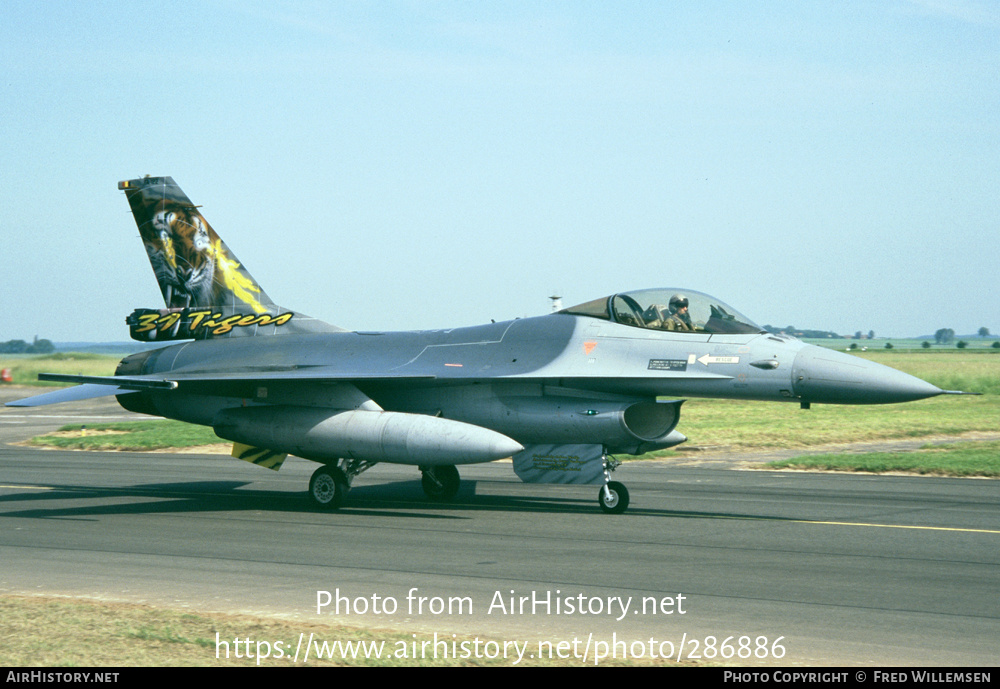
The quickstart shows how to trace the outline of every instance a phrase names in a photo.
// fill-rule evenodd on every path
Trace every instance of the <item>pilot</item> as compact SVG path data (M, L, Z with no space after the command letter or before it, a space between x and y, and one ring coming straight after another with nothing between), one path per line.
M688 311L689 305L689 301L686 296L679 294L674 294L669 301L669 315L664 319L661 327L666 330L692 332L696 330Z

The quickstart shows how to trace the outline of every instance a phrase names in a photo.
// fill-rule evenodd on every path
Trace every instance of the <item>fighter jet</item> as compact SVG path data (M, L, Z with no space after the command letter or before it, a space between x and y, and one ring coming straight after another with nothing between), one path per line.
M233 443L233 456L277 471L289 454L319 463L307 490L317 507L338 508L358 475L380 462L419 467L424 491L432 500L452 499L461 485L457 466L512 457L514 472L525 482L597 485L599 507L607 513L622 513L630 503L627 488L610 477L620 464L615 455L636 455L681 444L687 439L676 430L685 398L723 398L795 402L806 408L815 403L880 404L918 400L946 392L915 377L872 362L767 332L725 302L693 290L668 288L622 292L537 317L456 329L404 332L348 331L274 304L171 177L146 177L118 183L128 200L166 307L135 310L126 320L133 338L144 342L185 341L125 357L111 377L41 374L40 379L81 384L10 404L28 407L113 394L126 410L210 426L218 436Z

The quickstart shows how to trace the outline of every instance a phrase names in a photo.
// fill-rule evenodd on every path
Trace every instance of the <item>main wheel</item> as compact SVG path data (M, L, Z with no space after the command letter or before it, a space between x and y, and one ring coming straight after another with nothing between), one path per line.
M437 501L447 501L455 496L460 486L460 476L456 467L452 465L443 465L430 468L422 472L422 488L429 499Z
M600 507L604 512L612 514L618 514L624 512L627 508L629 504L629 493L625 486L620 482L612 481L607 484L607 496L605 493L605 486L599 490L598 500Z
M309 485L309 495L313 502L321 508L331 510L339 508L348 489L348 482L346 477L338 467L322 466L312 474Z

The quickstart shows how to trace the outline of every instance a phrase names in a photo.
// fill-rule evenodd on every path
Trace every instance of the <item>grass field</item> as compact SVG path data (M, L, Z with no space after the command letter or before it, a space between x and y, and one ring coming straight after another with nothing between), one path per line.
M1000 394L1000 350L988 349L959 350L936 351L916 350L901 352L893 350L870 350L856 355L900 370L923 379L945 390L961 390L986 394Z
M886 452L827 454L805 456L787 460L769 463L767 467L775 469L809 469L831 471L866 472L878 473L899 472L932 475L967 477L1000 477L1000 441L984 441L936 444L928 444L913 452Z
M138 605L80 600L0 596L3 647L0 657L6 667L70 667L95 668L146 667L255 667L319 666L410 667L444 666L449 667L510 667L514 660L487 656L504 643L490 638L443 635L448 645L454 640L457 658L420 658L421 643L427 656L432 656L433 633L366 629L224 614L197 614ZM593 662L528 657L539 653L538 641L521 641L528 644L519 666L593 666ZM601 666L678 665L677 661L645 659L624 661L608 658ZM301 636L303 648L312 634L314 644L307 663L302 652L296 662L294 654ZM370 657L378 649L381 658L365 657L359 645L365 644ZM352 644L357 657L337 652ZM682 662L680 666L693 666L694 662ZM471 657L478 647L480 658ZM237 649L235 638L243 640Z
M48 355L0 355L0 368L10 368L12 373L13 384L64 387L64 383L42 382L37 380L38 373L52 373L78 375L112 376L121 357L84 353L57 353Z
M945 396L899 405L863 406L814 405L807 411L793 404L720 400L690 400L683 405L679 428L694 446L720 446L736 449L810 448L818 445L917 438L939 435L959 435L964 433L1000 431L1000 397L991 395L978 397Z

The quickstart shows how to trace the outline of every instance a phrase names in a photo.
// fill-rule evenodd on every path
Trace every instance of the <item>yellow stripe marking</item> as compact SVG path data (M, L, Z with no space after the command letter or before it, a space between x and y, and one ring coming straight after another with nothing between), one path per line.
M758 517L715 515L696 515L674 512L670 516L681 516L690 518L726 519L735 520L762 521L796 523L818 525L852 526L920 530L992 534L1000 534L1000 530L992 529L980 529L956 527L945 527L855 522L847 522L782 518L778 517Z
M801 520L791 520L800 523L827 525L860 526L883 528L889 528L919 530L964 532L969 533L979 533L1000 534L1000 530L980 529L953 527L943 527L889 524L844 522Z

